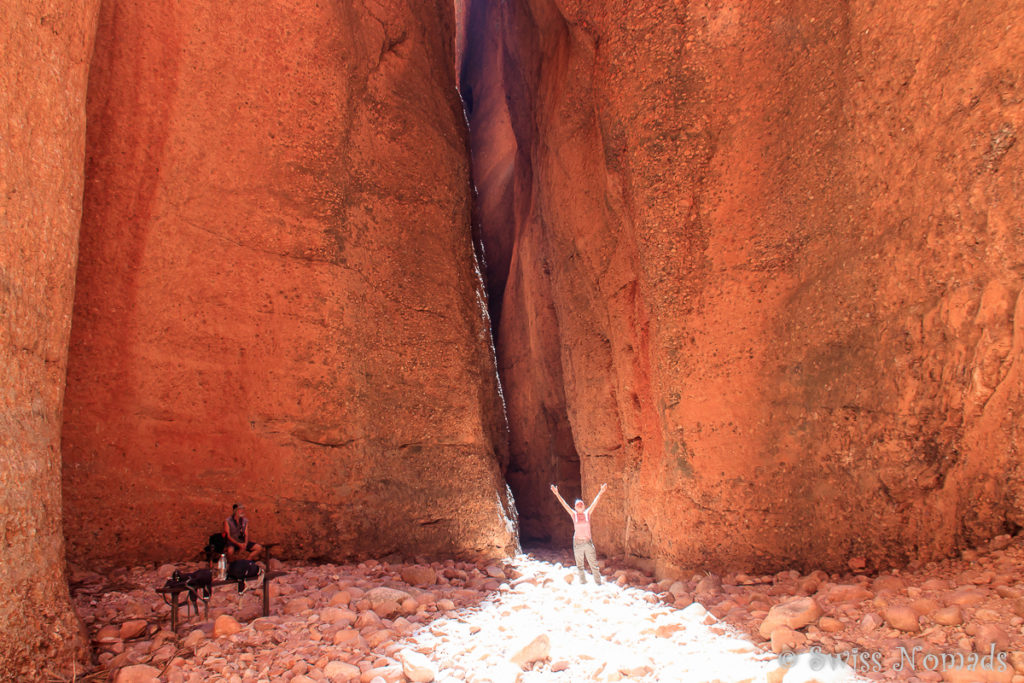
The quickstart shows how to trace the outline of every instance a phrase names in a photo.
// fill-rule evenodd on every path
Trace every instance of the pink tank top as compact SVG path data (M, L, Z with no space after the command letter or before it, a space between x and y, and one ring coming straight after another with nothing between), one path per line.
M592 540L589 514L585 512L578 512L574 510L572 514L574 525L574 540Z

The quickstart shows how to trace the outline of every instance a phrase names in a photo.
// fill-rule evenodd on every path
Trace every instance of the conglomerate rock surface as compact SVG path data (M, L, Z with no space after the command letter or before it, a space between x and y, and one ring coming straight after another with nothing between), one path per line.
M0 4L0 44L4 56L0 68L0 595L0 681L18 681L73 674L72 659L81 659L80 625L71 608L65 571L61 510L59 437L81 207L85 130L85 79L97 2L62 3L13 1Z
M63 434L66 525L70 559L86 563L190 558L223 523L234 501L246 502L254 540L280 542L283 556L340 558L397 552L500 555L515 546L502 470L504 427L482 290L470 233L470 192L464 117L454 84L454 10L443 5L292 2L246 7L190 2L135 3L116 0L102 6L89 82L86 187Z
M607 480L611 488L595 518L597 546L689 567L841 566L851 557L865 557L870 567L935 556L1023 525L1021 487L1024 230L1024 150L1017 140L1024 122L1024 10L1018 3L724 2L514 0L474 4L462 88L472 106L471 130L490 141L474 147L474 171L496 319L499 366L509 400L511 471L544 471L552 481L578 457L586 494ZM551 498L543 476L523 478L518 500Z

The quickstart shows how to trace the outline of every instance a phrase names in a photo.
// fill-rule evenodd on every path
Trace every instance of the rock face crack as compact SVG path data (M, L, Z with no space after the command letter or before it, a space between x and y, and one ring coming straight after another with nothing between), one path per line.
M329 448L343 448L350 445L356 441L356 439L349 439L337 442L323 441L319 441L306 438L293 434L296 439L302 442L324 447Z

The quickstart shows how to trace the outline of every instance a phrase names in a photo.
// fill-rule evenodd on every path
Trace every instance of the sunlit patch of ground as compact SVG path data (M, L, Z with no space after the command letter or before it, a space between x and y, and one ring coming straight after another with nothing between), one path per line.
M605 585L580 584L567 552L539 552L502 562L441 561L406 564L370 560L357 564L284 563L269 617L258 618L262 597L257 587L240 596L232 585L213 592L209 615L184 618L177 638L169 629L168 608L154 592L174 567L118 569L105 576L81 570L73 573L72 592L95 644L95 681L127 666L153 667L152 677L125 680L167 683L344 683L391 683L410 680L489 682L574 681L647 681L804 683L858 680L850 668L826 659L822 651L878 658L878 669L857 668L868 679L936 683L942 680L1024 683L1024 650L1019 629L1024 623L1024 540L1005 537L984 552L965 552L963 558L877 575L786 571L764 576L696 574L689 579L659 581L613 557L607 561ZM773 610L795 602L817 602L820 614L800 624L799 655L773 655L759 632ZM989 650L988 637L1006 658L997 671L951 670L964 667L929 664L927 652L953 657ZM920 651L919 662L904 668L902 652ZM946 626L935 620L955 607L957 622ZM903 631L890 624L900 613L913 619ZM530 657L516 657L531 642ZM409 663L422 667L414 676Z
M522 576L510 583L510 590L494 594L478 605L458 611L457 615L438 618L411 635L411 640L437 664L438 681L473 681L605 681L634 680L657 681L766 681L770 672L779 668L776 656L759 650L743 635L717 620L697 603L681 609L650 601L650 592L607 582L597 587L589 576L586 584L580 584L573 568L523 555L514 563ZM526 671L509 660L521 649L543 635L551 643L548 657L530 665ZM855 680L848 672L819 672L819 681ZM785 677L786 682L808 679L807 673L794 669Z
M957 558L869 575L858 569L834 573L784 571L765 576L695 574L688 579L660 581L611 557L605 570L622 585L579 585L566 553L540 552L503 562L437 561L406 564L375 561L342 565L287 562L273 585L276 593L269 618L257 618L262 600L258 589L239 596L231 585L214 592L208 617L185 618L177 636L169 630L168 608L154 591L176 567L115 569L106 575L75 568L71 578L72 595L93 639L95 660L84 682L114 679L132 667L148 669L151 675L124 679L143 683L316 683L331 682L390 683L404 680L403 666L412 680L503 682L611 680L796 683L853 680L853 671L825 658L821 651L840 653L868 679L926 683L953 682L1024 683L1024 537L1001 536ZM799 614L792 625L799 633L764 623L778 607L779 615L797 603L819 606ZM777 646L796 636L798 655L771 655L761 629L780 635ZM516 661L516 653L539 637L534 657ZM1000 659L973 667L969 660L991 652ZM793 656L795 667L779 668L779 659ZM863 667L866 654L877 667Z

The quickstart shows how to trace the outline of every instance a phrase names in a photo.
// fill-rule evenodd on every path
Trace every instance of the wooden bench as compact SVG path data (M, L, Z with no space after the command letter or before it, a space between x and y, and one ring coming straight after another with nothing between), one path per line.
M288 575L282 571L273 571L269 570L270 559L269 554L271 548L279 544L272 543L264 545L267 555L264 565L263 577L261 582L262 594L262 616L267 617L270 613L270 602L269 585L271 580ZM171 630L177 635L178 617L180 602L179 597L181 593L187 593L191 589L186 586L179 587L163 587L155 589L158 594L170 596L171 618ZM210 585L211 590L217 587L227 585L238 586L238 579L213 580ZM203 599L204 619L208 618L208 601Z

